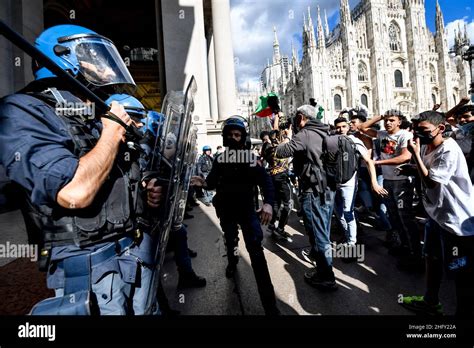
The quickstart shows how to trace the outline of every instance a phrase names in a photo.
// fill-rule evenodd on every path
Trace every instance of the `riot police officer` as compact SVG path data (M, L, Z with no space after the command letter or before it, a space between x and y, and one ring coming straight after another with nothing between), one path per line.
M148 168L149 159L151 155L152 148L152 144L156 143L156 137L161 137L161 126L164 122L164 115L153 111L147 111L142 103L134 97L126 94L114 94L107 99L107 104L113 103L111 101L116 101L122 105L129 116L137 122L140 132L144 135L143 139L140 143L140 147L144 150L141 155L140 166L142 171L146 171ZM182 224L178 229L171 229L168 244L174 252L174 258L179 275L178 288L198 288L206 286L206 279L197 275L192 267L191 254L192 251L188 248L187 235L187 228ZM155 179L151 179L149 185L154 184ZM152 185L151 190L157 190Z
M91 105L84 98L62 82L46 68L34 63L35 81L18 93L5 97L0 104L0 163L6 167L8 176L24 193L25 198L22 210L31 233L40 237L41 249L40 267L47 271L47 287L55 290L56 297L41 302L33 308L32 314L89 314L98 310L100 314L132 314L159 313L155 300L152 309L145 306L152 275L153 261L153 242L136 221L146 203L157 208L161 198L161 188L150 185L148 192L141 187L137 152L126 145L124 125L130 126L134 122L119 103L113 102L107 118L96 119ZM37 48L52 59L56 64L92 89L103 98L111 92L134 88L135 84L117 50L111 41L86 28L73 25L60 25L45 30L35 42Z
M202 150L204 150L202 154L199 158L197 165L197 171L198 175L205 179L206 179L212 168L213 158L211 154L212 150L209 145L205 145ZM210 206L213 196L212 192L208 190L204 190L203 195L202 201L206 206Z
M242 230L246 247L249 253L261 300L266 314L271 315L279 314L276 304L274 290L263 251L262 243L263 235L260 223L267 224L271 220L274 195L274 189L270 178L263 167L259 165L254 154L250 150L250 139L246 120L239 116L232 116L225 121L222 126L223 143L227 150L215 159L212 169L206 179L196 176L192 178L192 185L201 186L206 189L216 189L216 194L212 200L223 231L227 251L228 263L226 270L226 276L231 279L236 272L238 260L238 225ZM256 186L262 187L264 204L257 212L254 201Z

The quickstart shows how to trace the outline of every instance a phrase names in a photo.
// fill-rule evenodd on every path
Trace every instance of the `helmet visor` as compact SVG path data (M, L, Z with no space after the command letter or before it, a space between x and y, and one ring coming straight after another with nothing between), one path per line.
M71 50L75 53L77 59L80 72L88 82L100 87L110 85L125 84L135 86L135 83L119 53L113 43L106 39L101 37L87 37L76 39L70 43Z

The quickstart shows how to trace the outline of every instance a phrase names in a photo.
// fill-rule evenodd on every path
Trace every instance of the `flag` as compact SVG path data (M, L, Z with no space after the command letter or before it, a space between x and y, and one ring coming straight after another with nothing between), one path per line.
M319 106L317 115L317 119L323 119L324 115L324 111L325 111L323 107L321 106Z
M259 103L255 112L253 113L257 116L262 117L267 117L272 116L273 112L271 108L268 104L268 101L269 97L277 97L278 99L278 95L274 93L270 93L266 96L260 96L259 101Z

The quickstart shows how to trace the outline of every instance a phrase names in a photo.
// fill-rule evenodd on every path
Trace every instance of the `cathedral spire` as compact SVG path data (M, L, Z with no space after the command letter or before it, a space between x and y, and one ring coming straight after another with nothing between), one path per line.
M274 33L274 37L273 46L279 46L279 43L276 30L276 28L274 25L273 29Z
M467 23L465 23L464 26L464 37L465 43L466 41L469 45L470 41L468 34L467 27Z
M439 33L443 33L444 35L445 30L443 14L441 10L441 8L439 4L439 1L437 0L436 3L436 31Z
M308 46L311 47L316 47L316 41L314 32L314 28L311 16L310 8L308 5L308 24L307 28L308 34Z
M328 20L327 16L326 9L324 9L325 25L325 34L327 38L329 37L330 33L329 29Z
M350 10L349 1L347 0L340 0L340 21L342 26L346 27L350 25L352 21L351 20L351 14Z
M298 58L296 50L294 46L293 40L292 39L291 43L292 59L291 57L292 71L294 75L295 73L295 77L298 70Z
M277 64L280 62L281 58L280 52L280 48L275 25L273 28L274 33L273 52L273 64Z
M320 48L320 49L325 47L325 36L324 34L322 22L320 14L320 8L318 4L317 9L317 26L318 44L318 48Z

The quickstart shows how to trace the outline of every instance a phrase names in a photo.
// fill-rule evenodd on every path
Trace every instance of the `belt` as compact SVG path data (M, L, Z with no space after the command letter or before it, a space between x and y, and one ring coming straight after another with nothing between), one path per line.
M93 252L75 256L69 257L59 262L59 264L63 266L65 278L64 294L69 294L84 290L90 290L91 284L91 269L93 265L99 264L109 259L114 256L119 254L124 250L130 247L134 243L134 239L130 237L125 237L114 242L111 242L105 246Z

